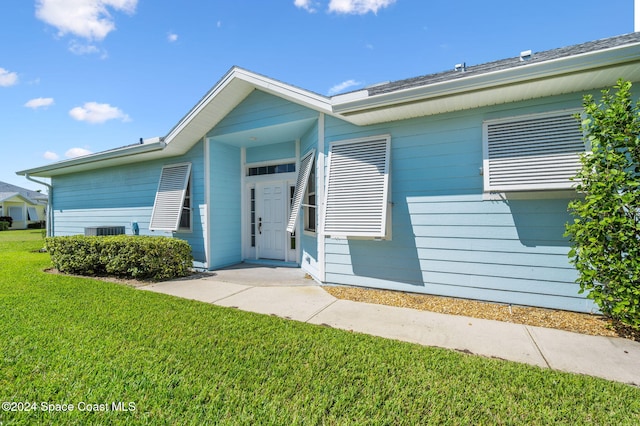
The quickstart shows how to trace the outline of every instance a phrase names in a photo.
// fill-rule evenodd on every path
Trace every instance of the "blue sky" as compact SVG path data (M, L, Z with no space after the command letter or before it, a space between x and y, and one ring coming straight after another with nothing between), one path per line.
M447 70L462 62L472 65L519 55L522 50L540 51L633 32L633 0L534 0L524 1L488 0L483 2L458 0L62 0L2 0L0 12L0 180L35 190L43 188L15 175L17 171L137 142L142 137L164 136L231 67L235 65L325 95L357 89L380 82L397 80Z

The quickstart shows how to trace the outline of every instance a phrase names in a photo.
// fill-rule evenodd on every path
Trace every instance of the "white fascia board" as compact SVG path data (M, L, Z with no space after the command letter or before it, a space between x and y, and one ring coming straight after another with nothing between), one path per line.
M127 164L130 156L151 153L163 150L166 145L163 141L153 143L141 144L124 147L62 161L49 165L16 172L17 175L24 176L26 175L42 177L49 177L75 171L84 170L91 168L96 168L97 163L109 161L109 165Z
M334 98L334 113L343 114L348 121L350 116L373 109L392 107L396 104L401 104L418 101L425 101L431 98L438 98L509 85L587 71L598 68L604 68L632 62L640 62L640 43L620 46L607 49L539 62L462 78L409 88L358 99L340 98Z
M315 93L304 89L281 82L243 69L237 68L235 71L235 77L239 78L254 85L256 89L270 93L274 95L308 107L319 112L332 114L332 109L331 100L327 97Z
M181 140L180 135L189 127L198 126L199 118L204 116L203 111L213 109L221 111L227 111L239 104L252 90L257 89L305 106L320 112L332 113L331 104L329 98L314 93L240 68L234 67L191 109L165 137L165 142L169 145L173 142ZM206 126L205 133L218 123L207 120L206 125L197 133L201 133ZM223 96L223 92L228 92L229 96ZM220 120L227 114L220 114ZM204 135L200 135L194 140L198 140Z
M179 135L181 131L191 123L206 106L210 104L215 97L233 80L233 74L236 68L233 68L223 76L217 84L188 112L168 133L165 138L165 143L170 144Z

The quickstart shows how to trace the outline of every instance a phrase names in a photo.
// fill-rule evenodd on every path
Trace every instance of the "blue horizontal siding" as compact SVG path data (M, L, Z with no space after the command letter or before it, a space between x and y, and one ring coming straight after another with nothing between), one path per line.
M255 147L246 148L246 157L245 159L247 163L251 163L271 161L291 158L295 158L296 152L295 141L286 142Z
M473 287L456 285L466 278L456 274L452 274L452 282L445 284L425 282L423 288L413 287L397 281L375 278L370 278L365 281L360 277L351 274L343 275L327 271L326 276L326 282L339 284L418 293L495 302L507 304L535 306L581 312L592 312L596 310L595 306L591 301L584 298L572 296L565 297L557 294L550 295L532 292L504 290L498 290L493 283L497 281L493 277L485 287Z
M169 233L149 231L149 224L162 167L167 164L192 162L192 201L193 211L191 232L177 232L173 236L188 241L192 248L194 259L199 262L206 262L204 231L206 220L204 216L204 188L202 184L204 176L203 145L200 141L185 155L168 159L150 161L59 176L52 178L53 188L54 236L84 234L84 227L107 226L125 226L126 234L132 234L132 223L137 222L141 235L173 235Z
M242 260L241 237L241 190L240 186L241 158L239 148L211 141L210 156L211 172L212 178L210 183L211 237L211 256L210 269L215 269L237 263Z
M522 103L402 121L360 128L333 118L327 118L327 139L335 141L389 133L391 137L392 238L388 241L326 239L326 281L330 283L394 289L414 292L580 311L594 311L594 304L578 293L577 272L568 260L569 241L563 236L565 223L572 219L567 210L568 199L545 199L543 192L527 199L489 201L483 199L482 154L482 121L488 118L562 109L580 104L579 96L564 97L557 102L547 99L534 103Z
M255 89L251 94L250 94L219 123L209 132L208 136L213 137L230 133L234 133L262 127L289 123L295 121L308 119L317 117L317 112L280 98Z

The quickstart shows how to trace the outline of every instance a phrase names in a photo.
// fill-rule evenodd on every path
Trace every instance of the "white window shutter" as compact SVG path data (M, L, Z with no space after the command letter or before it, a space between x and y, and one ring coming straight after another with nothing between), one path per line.
M177 231L179 224L186 191L190 175L191 167L191 163L181 163L183 164L169 165L163 167L151 217L150 230L169 231Z
M389 198L390 142L389 135L367 139L332 143L329 155L327 186L323 225L323 234L335 237L364 237L383 238L387 237L387 217Z
M313 164L313 161L315 157L315 150L312 150L301 160L292 204L287 227L287 232L292 233L295 231L296 224L303 198L306 191L307 185Z
M35 207L27 207L29 218L32 221L36 221L40 220L37 210Z
M571 177L575 176L581 165L579 159L580 155L585 149L580 123L572 116L575 111L564 111L550 114L541 114L517 118L487 121L483 125L484 151L484 183L485 191L510 191L556 189L567 189L572 187Z

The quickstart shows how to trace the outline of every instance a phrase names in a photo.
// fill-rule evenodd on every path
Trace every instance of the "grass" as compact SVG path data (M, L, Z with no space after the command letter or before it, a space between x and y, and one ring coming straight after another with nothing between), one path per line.
M0 425L33 424L329 424L640 424L640 389L610 381L389 340L224 308L90 279L47 274L41 271L49 265L48 254L33 252L43 246L39 231L0 232L0 400L34 404L38 410L15 412L0 409ZM50 404L74 404L74 411L42 411ZM83 408L106 409L110 411L79 411ZM130 411L116 411L111 408L126 408Z

